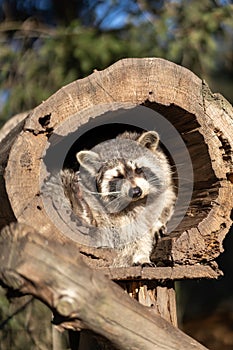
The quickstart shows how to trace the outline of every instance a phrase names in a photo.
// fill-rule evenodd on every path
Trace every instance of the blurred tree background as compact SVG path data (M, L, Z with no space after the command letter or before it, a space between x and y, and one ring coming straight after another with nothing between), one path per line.
M72 81L89 75L94 69L101 70L118 60L125 57L163 57L188 68L207 81L212 89L222 93L227 99L232 100L233 82L233 20L233 8L230 1L220 0L204 0L200 1L190 0L124 0L72 0L68 1L44 0L0 0L0 118L1 122L22 111L28 110L36 106L61 87Z
M0 0L0 126L13 115L34 108L61 87L72 81L89 75L94 69L101 70L118 60L127 57L162 57L184 66L190 69L209 84L212 91L222 93L231 103L233 99L233 1L223 0L124 0L71 0L67 1L51 0ZM39 304L37 320L39 328L33 320L32 305L34 301L25 301L28 307L9 305L5 298L0 298L0 327L3 331L0 336L0 349L50 349L57 338L56 333L49 334L48 329L50 313ZM195 282L185 283L179 287L182 299L183 315L180 320L184 322L190 314L199 317L206 309L204 303L209 304L208 317L212 317L210 311L217 310L223 300L229 300L229 295L233 296L232 277L233 271L226 268L226 284L222 293L218 290L214 295L214 290L219 282L212 281L204 285L204 290ZM214 329L210 319L201 316L206 323L201 326L200 317L198 321L198 331L194 331L195 326L187 326L185 330L203 341L213 349L229 350L233 348L233 301L231 307L231 325L222 331L220 343L211 341L219 331ZM223 269L232 262L226 252L221 260ZM214 321L218 325L222 325L227 318L225 314ZM201 329L205 332L204 336L197 332ZM69 348L65 344L63 339L63 349ZM214 334L208 333L210 327ZM188 288L193 293L187 293Z

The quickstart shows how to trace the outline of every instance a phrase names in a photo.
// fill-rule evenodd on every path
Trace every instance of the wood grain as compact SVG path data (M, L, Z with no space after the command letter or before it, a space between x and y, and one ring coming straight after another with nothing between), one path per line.
M72 244L68 243L62 245L55 241L49 240L28 226L20 224L12 224L1 231L0 248L2 252L0 268L0 277L5 285L24 294L31 294L46 304L55 314L54 320L62 327L67 328L80 329L80 326L89 329L111 341L118 349L173 350L202 350L206 348L179 330L161 317L148 311L148 309L131 298L118 286L107 278L99 271L93 271L82 261L81 257ZM163 293L158 297L164 300L166 297Z
M114 252L110 249L97 249L90 239L90 235L81 225L68 226L66 218L72 215L71 211L67 214L67 207L59 212L51 208L45 208L41 184L48 174L44 163L45 155L56 145L58 155L62 150L64 143L72 133L93 124L102 116L121 109L132 109L138 106L145 106L162 115L176 128L186 145L191 157L194 174L194 190L188 210L181 223L170 236L160 241L153 254L154 261L170 266L175 264L182 265L209 264L209 267L188 269L189 277L192 270L194 276L215 277L217 270L212 268L212 261L223 251L222 242L232 223L231 214L233 199L232 178L233 116L232 107L222 96L212 93L206 84L190 71L166 60L156 58L124 59L102 71L96 72L86 78L74 82L62 88L31 112L24 122L13 128L0 143L0 194L5 199L0 209L0 227L16 220L22 223L29 223L47 238L53 238L60 242L72 239L75 247L79 249L86 263L95 268L109 268L114 257ZM132 270L123 276L123 272L119 272L120 278L137 275L139 270ZM154 271L146 270L149 278L153 276Z

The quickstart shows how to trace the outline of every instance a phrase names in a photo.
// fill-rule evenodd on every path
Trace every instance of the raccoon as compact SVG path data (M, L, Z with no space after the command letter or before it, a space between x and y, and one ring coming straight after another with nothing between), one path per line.
M159 238L161 233L166 230L166 224L172 215L176 197L172 180L171 167L164 153L159 147L159 135L154 131L148 131L141 134L130 132L126 132L113 139L98 144L91 150L84 150L77 153L76 158L80 165L79 172L64 171L62 177L66 195L70 201L74 212L82 221L84 225L93 226L98 228L97 246L114 248L118 253L113 266L118 267L147 264L151 264L150 257L153 246Z

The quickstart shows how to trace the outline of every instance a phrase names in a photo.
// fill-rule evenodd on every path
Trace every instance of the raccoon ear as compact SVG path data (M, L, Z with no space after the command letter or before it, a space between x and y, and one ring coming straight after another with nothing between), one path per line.
M149 132L144 132L139 138L137 141L143 146L147 148L152 151L157 149L159 142L159 136L157 132L153 131L147 131Z
M99 155L96 153L92 151L81 151L76 154L76 157L81 166L87 170L92 174L95 174L98 167L100 161L99 159Z

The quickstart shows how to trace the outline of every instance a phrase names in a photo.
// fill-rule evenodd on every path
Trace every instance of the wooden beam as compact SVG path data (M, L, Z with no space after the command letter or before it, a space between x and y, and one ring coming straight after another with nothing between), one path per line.
M219 270L215 264L213 264L213 267L206 265L187 265L168 267L144 267L138 266L123 268L99 268L100 271L113 280L161 280L163 281L170 280L195 279L205 278L210 279L215 279L221 276L222 272Z

